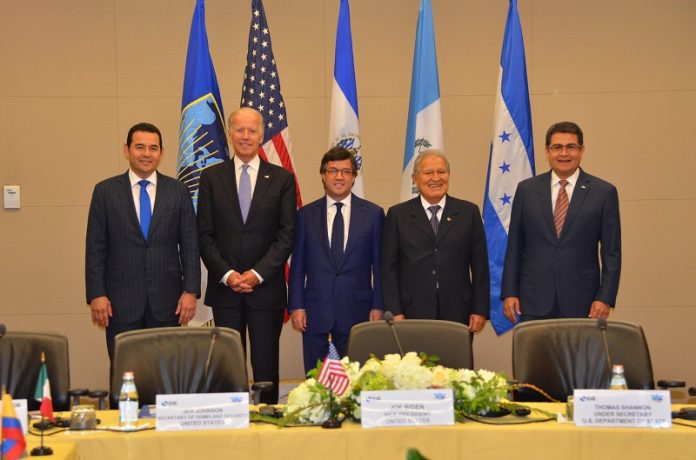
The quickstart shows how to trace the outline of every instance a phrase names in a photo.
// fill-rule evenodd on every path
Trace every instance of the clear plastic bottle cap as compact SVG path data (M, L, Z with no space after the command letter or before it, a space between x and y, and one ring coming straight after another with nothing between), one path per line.
M134 372L132 371L125 371L123 375L123 378L126 379L134 379Z

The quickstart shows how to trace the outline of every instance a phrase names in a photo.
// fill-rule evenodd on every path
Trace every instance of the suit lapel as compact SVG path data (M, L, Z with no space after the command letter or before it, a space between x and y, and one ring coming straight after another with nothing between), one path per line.
M157 172L157 178L156 195L154 207L152 215L151 224L149 229L148 240L150 236L155 234L156 228L160 223L162 214L167 207L167 203L171 200L171 189L167 182L159 172Z
M234 212L235 216L241 224L242 220L241 211L240 207L236 181L236 175L234 159L230 159L224 163L224 166L221 171L222 173L221 180L224 185L223 189L227 195L229 200L232 205L231 208Z
M312 223L318 236L319 243L326 255L327 259L333 262L333 258L330 249L328 237L327 220L327 207L326 196L324 199L317 203L317 209L312 210Z
M435 236L429 221L426 213L421 204L420 196L419 196L411 200L410 208L411 220L412 224L418 229L434 240Z
M540 202L544 221L546 222L547 228L553 240L558 238L556 233L553 215L553 211L551 197L551 185L550 180L551 176L550 171L546 173L538 176L537 184Z
M458 208L457 210L454 205L453 207L453 202L452 198L448 196L439 224L438 228L438 232L436 236L436 241L440 242L458 220L459 216Z
M356 241L361 232L363 227L366 223L365 214L366 208L363 201L354 195L351 196L351 210L350 221L348 231L348 238L342 261L344 264L346 259L353 250L353 246L357 245Z
M134 201L132 189L128 172L128 171L120 177L118 191L119 198L122 202L123 208L129 216L128 219L131 225L140 237L144 240Z
M266 193L272 180L271 169L268 163L261 159L259 166L259 169L250 206L249 213L247 217L247 222L249 222L253 217L260 201ZM237 207L239 210L239 204L237 198ZM240 219L241 217L241 209L240 212Z
M590 189L590 180L585 172L581 170L577 182L573 190L572 197L570 201L568 211L561 234L561 238L568 234L568 232L584 201Z

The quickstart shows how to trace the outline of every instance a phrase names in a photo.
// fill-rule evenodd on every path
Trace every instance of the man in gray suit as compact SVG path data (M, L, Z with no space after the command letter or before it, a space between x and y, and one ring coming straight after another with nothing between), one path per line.
M504 314L512 322L543 319L569 317L606 318L615 304L619 283L621 264L621 234L617 187L587 173L579 167L585 150L582 130L576 123L559 121L547 130L545 142L550 171L520 182L514 197L500 296L504 303Z
M90 207L86 239L86 299L90 307L93 324L106 329L106 338L109 357L113 358L113 343L115 335L121 332L146 328L185 325L194 317L196 306L196 299L200 294L200 265L195 213L187 188L176 179L161 174L156 170L164 154L159 128L149 123L138 123L129 130L123 152L131 165L127 173L104 180L95 186Z

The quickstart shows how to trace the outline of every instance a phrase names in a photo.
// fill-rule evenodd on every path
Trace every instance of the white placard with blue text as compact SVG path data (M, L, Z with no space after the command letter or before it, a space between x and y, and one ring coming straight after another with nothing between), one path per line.
M425 390L361 391L361 420L363 428L409 426L444 425L454 425L453 394L451 389L429 389Z
M156 395L156 431L182 431L249 428L249 393L210 393L208 394L184 394Z
M635 427L668 428L672 426L670 392L665 390L574 390L574 421L577 426L610 427Z
M26 435L28 431L28 414L27 399L17 399L12 401L13 403L17 417L19 420L22 427L23 433ZM0 416L2 416L2 408L0 404Z

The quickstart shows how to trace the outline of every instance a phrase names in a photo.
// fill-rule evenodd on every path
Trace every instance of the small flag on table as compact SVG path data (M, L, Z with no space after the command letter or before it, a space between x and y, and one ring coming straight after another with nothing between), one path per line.
M34 399L40 402L40 411L43 417L53 420L54 418L51 394L50 383L48 376L47 366L45 360L45 353L42 352L41 358L42 362L34 394Z
M21 458L25 453L26 443L20 421L17 416L11 396L5 392L3 385L2 396L2 448L1 450L2 458L8 460L13 460Z
M340 361L340 358L334 345L330 341L328 354L324 361L317 381L322 384L339 396L343 395L347 390L349 383L349 378Z

